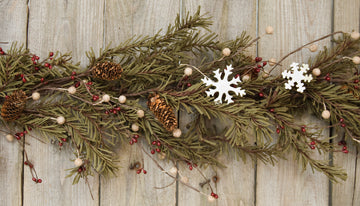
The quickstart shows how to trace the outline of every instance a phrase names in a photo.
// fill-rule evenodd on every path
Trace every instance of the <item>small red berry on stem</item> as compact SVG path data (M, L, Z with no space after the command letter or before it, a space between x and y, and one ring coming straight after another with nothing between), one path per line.
M280 132L280 129L278 128L277 127L276 131L279 135Z
M38 183L42 183L42 179L38 179L37 182Z
M267 64L266 60L264 63L263 61L263 66L266 66Z
M55 54L52 52L50 52L49 55L51 57Z
M272 108L268 111L273 112L274 112L274 108Z
M140 174L142 170L143 169L139 169L135 172L138 174Z
M313 141L309 144L314 145L317 143L314 141Z
M147 171L143 169L143 173L146 174L147 174Z
M345 121L343 120L345 119L341 118L339 119L340 123L343 123Z
M346 124L342 123L341 126L341 127L345 128L343 127L346 127Z
M255 61L258 62L262 61L262 57L257 57L256 56Z
M140 135L136 134L135 133L134 138L138 139L140 137L138 136Z
M153 148L151 151L151 154L155 154L155 150Z
M189 169L190 170L194 169L193 168L190 164Z
M261 97L264 97L264 95L261 91L258 95Z
M311 149L315 149L315 146L311 145L310 147Z
M49 63L45 63L44 65L45 67L49 67L51 65Z
M342 152L347 154L349 151L347 150L342 150L344 151Z
M34 178L33 176L32 181L36 182L37 181L35 177Z
M152 145L156 145L157 143L158 142L154 141L153 140Z
M191 83L187 83L187 87L191 87L193 85Z
M162 151L158 148L154 149L156 150L156 152L160 153Z

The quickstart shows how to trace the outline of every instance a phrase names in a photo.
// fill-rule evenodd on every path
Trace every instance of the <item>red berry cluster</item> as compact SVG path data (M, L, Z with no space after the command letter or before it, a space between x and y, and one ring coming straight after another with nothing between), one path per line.
M99 100L99 96L97 95L93 95L92 97L92 101L96 101Z
M147 174L147 171L145 169L141 168L135 171L137 172L135 173L139 174L143 171L144 174Z
M354 89L358 89L359 87L359 76L359 72L357 72L353 74L356 75L358 78L358 79L356 79L352 82L356 85L354 85Z
M218 199L218 194L217 194L213 192L212 191L211 196L214 197L216 199Z
M284 126L282 125L281 124L279 129L279 126L277 126L276 131L277 134L279 134L281 130L280 131L280 127L282 129L284 129Z
M67 142L67 139L65 138L61 138L58 144L59 144L59 147L62 147L64 142Z
M345 126L346 128L346 124L344 123L344 119L342 118L339 119L340 125L340 126L344 128Z
M189 76L187 76L185 75L180 81L179 85L177 86L182 87L184 85L188 86L186 87L191 87L192 85L189 81L188 83Z
M327 73L324 78L326 81L330 81L331 80L330 75L331 74Z
M1 47L0 48L0 53L1 55L5 55L5 53Z
M301 130L304 134L306 131L306 125L302 125L304 126L301 126Z
M139 135L138 134L134 134L130 141L129 142L130 145L134 145L133 144L138 142Z
M255 73L259 73L263 67L267 65L267 62L266 61L262 62L262 57L256 57L255 60L256 64L257 63L256 67L253 68L253 69Z
M153 145L157 148L151 150L151 154L155 154L155 151L159 153L161 152L160 145L161 147L161 142L159 141L153 141L152 144Z
M347 144L345 140L340 140L342 141L338 142L339 147L340 146L344 146L342 148L342 152L347 154L349 151L347 149L346 143Z
M74 80L75 78L76 72L74 70L71 75L71 79Z
M21 140L21 138L25 137L25 134L29 133L25 130L22 132L17 132L15 135L15 137L17 140Z
M106 109L105 114L111 114L109 113L117 114L120 110L121 112L121 108L119 107L114 107L113 109L107 110Z
M311 141L310 143L310 147L311 149L315 149L316 142L315 141Z
M42 180L38 178L37 177L36 170L35 172L34 165L28 160L27 159L24 163L24 165L29 166L31 172L32 178L32 180L36 183L42 183ZM34 175L35 173L35 177Z
M197 164L193 164L189 162L187 162L188 167L189 165L189 170L194 170L192 169L197 167Z
M77 173L81 173L85 171L86 171L86 167L84 166L80 166L77 171L79 172Z

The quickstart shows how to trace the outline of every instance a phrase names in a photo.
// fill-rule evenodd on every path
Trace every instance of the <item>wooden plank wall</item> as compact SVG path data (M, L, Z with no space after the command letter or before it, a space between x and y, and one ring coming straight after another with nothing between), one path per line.
M63 52L72 51L75 61L81 61L84 67L87 63L84 51L93 47L95 51L111 42L115 45L134 35L150 35L172 23L177 13L184 15L186 11L194 12L200 4L203 13L207 12L213 17L214 24L211 28L218 33L221 40L234 38L245 30L253 37L263 34L266 26L272 25L276 31L270 36L264 36L257 46L248 51L255 56L259 55L266 59L275 58L279 59L284 55L307 42L336 30L346 31L359 30L360 8L360 0L221 0L77 0L0 0L0 10L2 18L0 22L0 46L6 50L13 41L24 43L32 52L45 57L49 51L59 50ZM145 153L137 146L121 145L118 150L121 167L116 178L106 179L97 175L89 179L94 200L92 200L88 188L83 181L73 187L71 179L66 179L66 169L72 167L72 152L67 148L60 150L56 144L48 145L30 137L26 138L25 148L31 161L35 163L39 175L44 181L40 184L33 184L27 168L23 167L24 156L19 144L5 140L6 133L2 132L0 138L0 197L1 205L159 205L197 205L209 205L207 197L196 192L179 183L175 183L164 189L153 189L171 184L172 180L162 173ZM257 205L261 206L282 205L329 205L360 206L360 165L359 150L353 145L349 145L349 154L338 153L326 155L318 158L333 159L334 164L342 166L347 170L349 176L346 182L335 184L330 183L324 175L310 170L302 172L290 153L287 161L281 161L275 167L264 165L239 162L229 157L220 157L229 167L225 169L208 168L202 171L209 178L217 175L220 179L217 184L210 182L220 197L213 205L225 206L240 205ZM189 171L186 166L180 164L180 174L189 178L189 183L199 189L205 194L210 194L208 186L202 188L198 185L205 180L197 170ZM306 49L290 57L283 65L287 65L293 61L302 62L313 54ZM149 173L145 175L138 175L128 166L137 161L142 162ZM324 124L308 114L298 118L309 125ZM159 160L162 166L168 170L173 164ZM331 44L327 41L322 41L319 46ZM186 122L186 117L180 120L182 127ZM325 131L322 135L327 136L330 131Z

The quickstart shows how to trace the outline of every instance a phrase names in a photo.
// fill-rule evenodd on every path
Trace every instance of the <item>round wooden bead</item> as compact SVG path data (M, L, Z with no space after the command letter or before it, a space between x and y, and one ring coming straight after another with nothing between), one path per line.
M360 57L358 56L354 56L352 59L353 63L356 64L360 64Z
M173 136L177 138L181 136L182 132L180 129L175 129L173 132Z
M355 32L355 31L350 34L350 35L353 40L358 40L360 37L360 33L359 32Z
M65 118L62 116L60 116L56 118L57 123L61 125L65 123Z
M32 99L36 101L37 100L39 100L41 95L40 94L39 92L35 92L33 93L32 94Z
M250 80L250 75L247 74L243 76L242 79L243 82L246 82Z
M231 54L231 50L229 48L225 48L222 50L222 54L225 56L229 56Z
M108 94L104 94L106 95L103 95L102 100L105 102L109 102L110 100L110 96Z
M144 116L145 115L143 110L139 110L137 111L137 115L139 118L143 118Z
M6 137L7 141L12 142L14 140L14 136L10 134L7 134Z
M268 26L265 28L266 34L273 34L274 30L272 26Z
M83 163L83 160L80 158L76 158L78 159L75 159L74 163L76 167L80 167Z
M322 113L322 117L325 119L329 119L330 117L330 112L328 110L324 110Z
M271 60L270 58L268 62L270 66L274 66L276 63L276 59L275 58L271 58Z
M310 51L312 52L316 52L318 50L318 46L316 44L312 44L309 48Z
M312 70L312 74L315 76L319 76L321 74L321 70L319 68L315 68Z
M136 132L139 131L139 126L135 123L134 122L131 126L132 131Z
M184 73L187 77L188 76L192 75L193 70L191 69L193 68L187 67L184 69Z
M170 174L174 176L176 176L176 175L178 171L179 170L175 167L172 167L169 171Z
M122 95L120 97L119 95L118 101L123 104L124 103L126 102L126 96Z
M68 90L69 94L75 94L76 92L76 88L73 86L69 87Z

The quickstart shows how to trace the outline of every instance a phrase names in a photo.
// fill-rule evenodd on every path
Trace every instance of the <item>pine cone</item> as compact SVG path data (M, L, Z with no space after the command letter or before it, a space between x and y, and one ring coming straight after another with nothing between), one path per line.
M120 65L113 62L100 62L102 63L98 63L94 66L93 67L91 71L91 75L96 78L104 80L115 80L120 78L123 71L123 69Z
M175 129L176 129L178 125L177 120L173 111L173 110L170 105L168 105L164 99L160 98L158 94L154 95L150 95L147 104L149 108L155 115L158 119L164 126L167 130L171 132Z
M12 121L18 119L22 113L25 108L26 102L26 95L22 90L18 90L14 92L5 100L3 105L1 109L1 114L2 118L6 121Z

